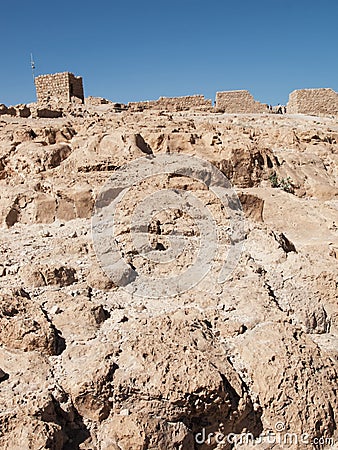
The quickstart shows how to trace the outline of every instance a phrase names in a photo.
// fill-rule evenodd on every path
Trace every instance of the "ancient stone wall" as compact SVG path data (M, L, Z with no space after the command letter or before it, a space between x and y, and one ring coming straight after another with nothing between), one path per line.
M222 111L226 113L259 113L268 112L268 105L256 101L249 91L245 90L235 90L231 91L216 92L216 104L215 106L217 110Z
M81 77L75 77L72 73L66 72L49 75L43 75L35 78L35 82L37 95L37 99L39 103L48 102L70 102L74 99L79 99L83 104L84 98L83 86Z
M293 114L325 115L338 115L338 93L329 88L320 88L318 89L308 89L296 90L290 93L287 108L287 112Z
M156 108L155 107L156 101L142 101L138 102L129 102L128 105L128 109L132 111L142 111L146 109Z
M129 109L134 111L148 109L163 110L172 111L176 111L204 109L212 109L212 101L209 99L205 99L204 95L191 95L193 96L171 97L161 97L157 100L150 101L136 102L132 102L128 103Z

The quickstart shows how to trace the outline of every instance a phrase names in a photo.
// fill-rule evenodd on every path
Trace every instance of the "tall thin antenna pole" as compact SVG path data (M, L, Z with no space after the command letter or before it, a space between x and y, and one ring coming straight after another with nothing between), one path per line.
M31 55L31 62L30 60L31 64L31 67L32 71L33 81L35 81L35 61L34 63L32 52Z

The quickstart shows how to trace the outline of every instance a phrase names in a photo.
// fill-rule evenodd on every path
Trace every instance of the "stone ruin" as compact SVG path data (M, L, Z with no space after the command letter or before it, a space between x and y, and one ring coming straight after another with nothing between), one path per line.
M308 89L296 90L290 93L289 97L289 101L287 105L287 112L291 114L327 115L338 115L338 93L329 88L318 88L316 89Z
M203 95L191 95L193 96L173 97L169 98L165 97L161 97L157 100L136 102L131 102L127 104L130 111L142 111L146 109L174 111L197 110L213 110L212 100L208 99L205 99ZM216 92L216 111L228 113L260 113L269 112L268 105L257 102L247 90L235 90L233 91Z
M22 104L14 106L9 106L8 108L5 104L0 104L0 116L3 115L9 115L15 117L15 116L19 117L23 117L25 118L29 117L31 113L30 108L27 107L27 105Z
M77 77L73 74L69 72L63 72L54 74L42 75L35 78L35 83L38 103L60 103L67 102L84 103L84 94L82 77Z
M119 103L115 103L103 98L93 97L84 98L84 94L82 77L78 77L69 72L42 75L35 78L35 82L37 97L37 104L21 105L7 107L0 103L0 115L4 114L19 117L44 117L51 118L63 116L63 108L72 108L71 103L78 103L98 108L104 105L110 105L116 113L127 109L133 112L146 110L179 111L213 111L234 114L249 114L278 113L278 107L273 107L255 100L248 90L236 90L216 92L215 108L211 99L207 99L202 95L195 95L175 97L161 97L157 100L134 102L129 102L127 106ZM328 88L320 88L316 89L309 89L295 90L290 94L286 112L290 114L326 115L338 116L338 93Z
M205 99L204 95L190 95L192 96L172 97L161 97L157 100L136 102L128 102L128 109L132 111L142 111L148 109L174 111L197 110L210 110L212 107L212 101L209 99Z
M226 113L264 113L269 111L269 108L267 104L263 104L255 100L248 90L233 90L232 91L216 92L216 110Z
M233 90L229 91L216 92L216 97L215 108L212 107L212 100L205 99L203 95L196 95L181 97L171 97L173 98L160 97L158 100L128 103L128 109L132 111L142 111L146 109L155 110L180 111L191 110L213 111L234 114L251 114L274 113L285 107L274 107L270 110L269 105L256 101L249 91L245 90ZM318 89L306 89L293 91L290 95L286 110L289 114L330 115L338 115L338 93L331 89L324 88Z

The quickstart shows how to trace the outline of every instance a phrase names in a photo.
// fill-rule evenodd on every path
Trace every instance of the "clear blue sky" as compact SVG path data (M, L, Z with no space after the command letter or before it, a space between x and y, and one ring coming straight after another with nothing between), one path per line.
M200 93L214 100L216 90L247 89L260 101L273 104L285 103L291 90L306 87L331 87L338 92L338 0L142 0L100 0L89 2L76 0L40 1L20 1L3 1L0 8L1 26L1 38L0 103L13 104L35 101L35 94L29 60L32 51L36 64L36 74L70 71L84 78L85 95L102 96L114 101L124 102Z

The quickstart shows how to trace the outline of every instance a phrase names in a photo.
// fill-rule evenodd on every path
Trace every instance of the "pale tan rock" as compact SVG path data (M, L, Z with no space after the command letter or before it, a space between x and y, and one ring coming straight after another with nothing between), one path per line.
M303 333L293 329L287 324L266 323L258 326L253 330L244 334L236 339L236 353L234 360L234 366L244 365L248 371L245 377L251 385L252 392L259 396L261 405L264 412L262 418L264 425L273 431L277 422L283 422L289 432L306 433L313 437L332 435L335 425L334 412L337 408L335 389L337 374L334 362L324 354L322 355L316 345ZM290 376L294 382L289 383Z
M92 264L90 268L86 277L86 281L88 285L92 288L100 289L104 290L113 288L114 287L114 283L113 282L104 271L98 264Z
M33 288L44 286L46 285L46 281L41 271L36 267L35 269L33 265L28 265L20 268L19 274L23 281L26 287Z
M260 222L264 221L263 220L263 214L264 200L261 199L251 194L241 193L243 194L239 194L239 199L241 203L244 212L246 216L253 220Z
M76 215L74 204L72 200L66 195L61 196L63 197L58 198L57 205L57 211L56 215L57 219L62 220L66 220L66 221L70 220L75 219Z
M0 446L5 449L40 448L52 448L56 450L61 450L65 445L76 446L88 438L89 433L79 418L67 394L56 384L47 358L36 352L25 352L20 350L12 351L0 348L0 358L4 363L4 369L11 375L1 386L0 406L2 411L0 419L0 425L2 432L0 436Z
M89 218L93 212L94 202L92 192L89 188L88 190L75 191L72 196L74 200L75 209L76 217L81 218Z
M39 194L34 201L35 205L35 218L36 222L41 223L50 223L55 220L56 208L56 199L52 195L44 194Z
M1 288L0 367L8 377L0 382L0 448L81 448L90 450L131 448L192 450L196 436L205 426L207 432L266 433L280 419L291 432L336 438L335 423L338 410L336 397L338 332L337 286L337 257L338 242L337 165L338 120L322 117L237 114L223 115L211 112L153 110L116 112L112 104L60 105L64 116L57 119L15 117L6 113L1 116L0 145L0 220ZM102 269L92 241L91 224L94 202L109 177L130 161L140 157L154 158L162 154L190 154L212 162L228 176L241 198L246 219L243 224L245 240L240 259L224 285L217 278L230 239L225 232L220 233L220 245L214 266L198 285L176 297L156 299L134 295L114 285ZM208 208L218 226L227 231L230 215L204 184L185 176L165 175L133 187L117 210L116 231L121 253L137 269L160 277L178 271L193 261L191 247L164 269L135 251L130 234L130 213L153 191L175 188L190 192ZM187 215L176 211L162 211L149 224L149 242L158 253L166 251L173 230L197 241L200 236L197 224ZM277 188L272 186L271 174L278 176ZM171 101L162 100L168 110ZM286 191L289 182L294 193ZM203 450L216 447L204 445Z
M48 285L58 285L62 287L67 286L73 284L76 280L76 272L73 268L69 267L45 264L39 265L29 265L21 267L20 273L25 285L31 287L36 287Z
M66 343L76 341L85 341L95 338L103 322L108 319L109 315L108 311L100 304L93 303L87 296L79 294L73 296L62 292L47 292L43 294L44 302L44 307L48 316L58 330L62 330L62 337L65 339Z
M113 387L112 382L115 371L117 367L114 359L113 346L109 344L104 345L97 340L81 344L70 344L62 355L63 365L63 369L65 372L65 376L62 381L62 386L71 396L73 402L80 415L93 421L100 422L108 417L111 406L111 399ZM87 363L91 360L91 364Z
M131 450L137 449L141 450L146 447L150 447L155 445L159 449L171 449L173 450L179 446L184 449L189 449L194 448L194 440L186 426L182 422L174 423L170 423L163 425L160 420L153 419L147 424L145 424L142 415L140 414L135 417L127 417L115 416L109 419L104 422L98 438L102 449L107 450L117 450L122 447Z
M7 292L2 293L0 305L0 320L1 324L0 331L0 338L1 344L11 349L21 349L25 351L37 350L45 354L57 354L58 338L56 330L47 319L46 315L38 305L22 290L12 290Z

